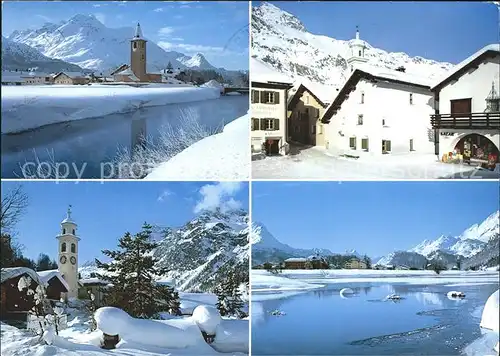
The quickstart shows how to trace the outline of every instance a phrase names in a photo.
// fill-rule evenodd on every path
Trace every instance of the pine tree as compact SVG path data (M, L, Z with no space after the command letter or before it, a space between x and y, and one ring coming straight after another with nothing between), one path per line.
M236 316L240 318L245 317L245 313L241 310L244 305L242 298L241 292L239 289L239 283L235 277L234 279L234 275L230 275L224 282L217 286L215 292L218 298L216 306L222 316Z
M179 297L172 287L157 284L155 280L157 276L165 275L168 270L155 266L158 261L151 253L159 245L151 240L152 226L145 223L141 231L133 236L128 232L119 240L118 251L103 250L103 254L109 257L113 262L105 263L96 260L97 267L106 271L105 276L97 274L99 278L108 280L112 286L105 291L104 300L106 305L114 306L122 309L134 317L143 318L150 318L163 311L167 311L173 314L180 314L180 304Z

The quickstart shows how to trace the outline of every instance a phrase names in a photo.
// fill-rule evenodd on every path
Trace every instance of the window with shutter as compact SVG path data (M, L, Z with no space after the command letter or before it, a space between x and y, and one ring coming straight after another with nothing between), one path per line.
M258 130L260 129L259 124L259 119L255 118L252 118L252 128L251 128L253 131Z
M362 114L358 114L358 125L363 125L363 116Z
M382 140L382 152L385 153L389 153L391 150L391 141L389 140Z
M257 90L252 90L252 103L259 103L259 91Z
M369 151L369 139L367 138L363 138L361 141L361 146L362 150L367 151Z
M280 124L279 119L274 119L274 130L279 130L280 128Z
M259 93L260 95L259 94L260 98L260 103L266 103L266 95L267 97L266 93L268 92L264 91L260 91Z
M274 96L273 100L274 99L273 103L275 104L279 104L280 102L280 93L278 92L274 92L273 95L274 93L273 98Z
M349 141L349 145L351 149L355 150L356 148L356 137L350 137Z
M267 120L265 119L259 119L260 124L259 127L260 130L266 130L267 128Z

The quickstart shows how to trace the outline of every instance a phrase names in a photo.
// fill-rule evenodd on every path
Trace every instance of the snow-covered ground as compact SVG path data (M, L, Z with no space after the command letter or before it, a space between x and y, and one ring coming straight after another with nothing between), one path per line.
M226 179L241 180L248 179L250 167L250 153L248 140L249 130L249 116L248 114L236 119L223 128L223 132L205 138L195 143L166 162L154 169L150 174L146 176L145 180L181 180L187 177L194 179Z
M325 149L319 147L303 148L293 147L291 155L269 157L259 160L252 161L252 177L260 179L331 179L335 180L354 179L360 180L373 179L430 179L445 178L496 179L500 178L500 173L479 169L468 165L448 164L437 161L436 156L423 154L387 155L380 157L366 157L357 159L334 157L328 154Z
M104 116L110 114L134 111L140 108L220 98L220 91L211 87L190 87L170 85L153 85L141 87L133 87L126 85L51 85L49 86L2 86L1 101L2 105L1 110L2 121L1 128L1 134L19 132L51 124Z
M182 355L215 355L223 353L235 355L248 353L249 343L249 319L240 320L223 318L215 323L203 318L204 314L185 317L178 317L170 316L161 320L155 320L133 319L121 310L114 308L104 308L98 311L96 318L99 329L95 331L89 331L89 317L76 308L70 308L68 319L68 328L60 331L59 335L52 338L52 344L48 345L40 341L40 337L28 332L3 323L0 324L1 332L1 346L2 356L11 356L24 355L31 356L66 355L70 356L83 355L93 356L110 354L117 355L152 356L167 355L171 356ZM182 303L186 297L195 304L202 305L201 309L215 309L210 305L216 301L212 295L207 295L191 293L182 293ZM115 350L104 350L99 347L103 331L120 333L121 339ZM210 345L204 341L200 329L210 326L214 326L216 335L214 342Z

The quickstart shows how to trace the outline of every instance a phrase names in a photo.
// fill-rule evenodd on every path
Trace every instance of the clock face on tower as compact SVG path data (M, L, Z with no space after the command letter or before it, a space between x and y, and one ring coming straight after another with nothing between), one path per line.
M65 256L61 256L60 258L60 262L63 264L65 264L67 261L67 257Z
M75 265L76 263L76 258L73 256L71 256L70 259L71 264Z

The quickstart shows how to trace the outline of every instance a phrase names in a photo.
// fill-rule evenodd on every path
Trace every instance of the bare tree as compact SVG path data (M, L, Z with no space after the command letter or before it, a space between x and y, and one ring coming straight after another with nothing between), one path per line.
M0 227L3 233L11 232L21 217L24 213L28 205L28 196L24 191L21 185L19 185L12 189L2 196L1 205Z

